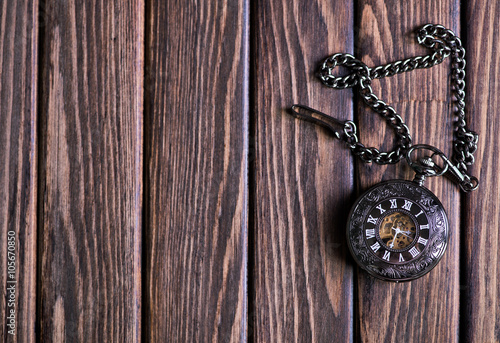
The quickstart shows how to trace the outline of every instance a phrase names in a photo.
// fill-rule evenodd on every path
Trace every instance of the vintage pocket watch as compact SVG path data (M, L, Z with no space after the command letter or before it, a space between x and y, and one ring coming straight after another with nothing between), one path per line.
M402 281L418 278L428 272L439 262L445 251L448 242L449 230L447 217L443 207L435 195L425 188L412 182L400 180L391 180L377 185L366 192L356 201L350 213L347 228L349 248L355 260L361 267L374 276L387 280Z
M360 267L375 277L390 281L408 281L422 276L431 270L444 255L449 240L449 226L445 210L436 196L422 185L426 177L451 174L465 193L478 188L478 179L468 174L467 167L474 163L473 153L477 150L478 135L466 127L465 116L465 51L459 38L451 31L440 25L426 24L417 33L418 42L433 51L431 55L415 57L381 66L370 68L350 54L335 54L327 58L321 66L319 77L326 86L338 89L357 87L364 102L376 112L386 119L387 124L394 129L397 140L395 148L389 152L382 152L372 147L366 147L358 141L355 122L349 121L340 121L309 107L301 105L292 105L292 114L297 118L309 120L326 127L339 139L345 141L353 153L366 163L393 164L406 157L408 164L415 172L414 181L394 180L379 183L360 196L354 204L350 212L347 225L347 239L350 251ZM453 92L456 118L454 136L454 148L452 158L448 159L443 152L430 145L413 145L408 128L395 110L377 97L370 86L372 80L416 69L431 67L440 63L447 57L451 58ZM354 72L344 77L333 76L332 71L339 64Z

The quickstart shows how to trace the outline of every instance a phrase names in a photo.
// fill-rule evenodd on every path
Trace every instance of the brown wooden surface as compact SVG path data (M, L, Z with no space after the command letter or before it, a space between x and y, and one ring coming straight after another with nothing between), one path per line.
M247 215L248 73L248 15L245 1L215 1L192 3L172 1L151 1L148 13L147 91L146 164L148 181L146 197L148 225L145 246L145 341L200 342L236 342L246 338L247 294Z
M363 272L358 273L358 316L355 320L360 342L458 342L459 303L460 194L457 186L443 177L426 180L426 186L439 198L448 214L451 236L445 256L433 271L420 279L407 283L394 284L373 279ZM458 33L460 28L459 21L459 1L406 1L394 6L392 1L365 0L358 3L359 25L359 35L357 43L357 54L368 66L375 66L417 55L425 55L430 52L416 43L415 29L427 23L439 23ZM373 82L374 91L395 108L409 128L414 144L430 144L451 155L452 124L453 116L450 104L449 65L448 61L428 70L418 70ZM360 140L368 146L383 146L385 150L392 149L394 133L375 113L359 101L357 111L361 135ZM402 162L388 167L361 163L357 164L358 193L364 191L382 180L398 178L411 179L413 175L406 163Z
M500 144L499 140L500 124L498 110L500 104L499 100L500 84L498 78L500 74L500 4L495 1L468 2L466 9L466 47L470 61L467 66L467 96L466 110L472 129L480 134L479 150L476 155L476 163L473 169L480 179L482 188L478 191L467 196L465 204L463 246L463 265L464 273L461 286L463 309L460 315L463 317L461 335L466 342L500 342L500 336L500 205L500 183L497 172L500 168Z
M296 120L288 113L292 103L308 104L342 119L352 119L352 92L335 92L320 86L314 75L318 62L330 52L351 50L353 41L353 3L346 1L319 1L308 4L295 1L266 0L255 5L253 28L257 29L254 44L254 110L255 160L253 164L254 178L254 271L252 277L254 286L252 338L257 342L295 342L300 341L321 342L334 341L343 342L352 340L352 265L347 261L347 250L343 225L334 225L346 221L353 189L352 177L353 165L348 150L325 130L303 121Z
M37 174L36 166L37 86L38 19L36 15L38 6L38 0L1 2L0 7L0 190L0 284L2 285L0 293L0 305L1 317L0 337L2 341L17 342L35 342L36 282L36 227L37 213L36 208ZM8 251L8 238L13 232L16 246L14 251ZM14 306L10 305L12 298L6 288L15 288L15 299ZM11 310L15 311L15 327L6 326L10 322ZM8 262L14 262L14 274L7 273ZM6 332L13 330L17 334L13 336Z
M73 0L67 1L7 0L0 3L0 318L0 341L9 342L500 342L499 205L500 184L496 176L500 158L498 98L500 7L495 1L390 1L382 0L248 1ZM320 127L293 118L288 110L293 103L308 105L340 119L356 119L363 144L391 149L394 133L350 91L325 88L314 75L322 58L337 52L350 52L372 66L429 52L416 43L414 29L429 22L442 24L460 34L467 50L467 122L481 135L473 173L481 179L479 190L466 196L446 178L427 179L426 185L441 199L449 217L452 236L444 259L427 275L411 283L395 284L375 280L355 266L346 246L344 222L356 196L381 180L413 177L405 161L393 166L366 165L353 158L346 146ZM449 155L452 148L453 117L449 81L450 68L448 60L441 65L372 82L376 94L396 108L410 128L414 144L433 144ZM16 234L16 336L7 335L7 235L10 230Z
M41 65L41 143L39 205L39 293L37 319L39 323L38 337L41 341L64 342L134 342L140 341L141 315L142 174L143 55L144 3L140 1L117 2L99 1L59 1L48 4L45 10L49 19L44 31Z

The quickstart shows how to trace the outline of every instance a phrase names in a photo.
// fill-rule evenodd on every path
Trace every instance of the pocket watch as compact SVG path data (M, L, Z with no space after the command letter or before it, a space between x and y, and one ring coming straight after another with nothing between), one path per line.
M421 277L435 267L445 253L450 234L448 221L445 210L438 198L423 185L426 177L446 175L451 175L465 193L478 188L478 179L468 173L467 167L474 163L474 153L477 149L478 135L467 128L465 118L465 51L459 38L451 31L440 25L428 24L417 31L418 43L432 50L432 54L414 57L380 66L371 68L350 54L340 53L328 57L321 65L319 77L326 86L338 89L356 87L365 103L385 119L388 125L394 129L397 143L392 151L382 152L373 147L366 147L358 141L356 124L352 121L341 121L304 105L292 105L291 114L298 118L308 120L326 127L337 138L344 141L355 155L365 163L394 164L405 158L408 164L415 172L415 177L412 181L402 180L392 180L379 183L360 196L355 202L349 214L347 225L347 239L350 251L358 265L372 276L389 281L408 281ZM435 147L423 144L413 145L408 128L396 111L375 95L371 87L372 80L416 69L429 68L440 63L447 57L451 58L453 99L456 117L454 135L454 148L452 158L448 159L445 154ZM342 77L333 75L333 69L340 64L354 72Z
M350 250L355 260L361 267L374 276L387 280L404 281L417 278L428 272L439 262L445 251L448 242L449 232L448 220L444 209L437 197L427 189L413 182L401 180L393 180L379 183L358 198L351 210L347 226L347 234Z

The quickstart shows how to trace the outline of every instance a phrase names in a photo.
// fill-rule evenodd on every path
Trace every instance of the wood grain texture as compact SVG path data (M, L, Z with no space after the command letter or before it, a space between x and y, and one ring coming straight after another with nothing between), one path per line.
M499 123L500 6L495 0L461 1L411 0L404 2L380 0L322 0L306 1L255 0L227 1L124 0L8 0L0 2L0 297L0 341L5 342L354 342L500 342L500 228ZM353 98L352 90L333 90L322 86L314 74L323 58L337 52L350 52L371 66L429 53L416 42L414 30L427 22L443 24L463 37L467 52L467 117L472 129L481 135L472 173L480 178L480 190L461 196L456 185L444 178L428 179L425 185L442 200L450 221L451 240L444 258L430 274L410 283L396 284L375 280L354 266L345 238L346 216L357 195L382 180L413 178L405 161L393 166L368 165L352 158L349 149L319 126L292 118L288 110L293 103L305 104L340 119L356 119L362 143L388 150L393 146L393 132L378 115ZM395 107L409 127L414 144L429 143L451 155L453 120L448 60L441 65L372 82L376 95ZM16 233L16 336L7 335L8 234Z
M41 170L41 195L39 295L39 340L49 342L136 342L140 340L141 280L142 173L143 47L144 5L142 1L84 1L76 0L47 2L46 13L48 19L43 38L41 114L42 161Z
M448 215L451 233L450 242L444 257L434 270L420 279L407 283L393 284L373 279L364 272L358 272L358 316L355 320L360 342L457 342L459 329L459 255L460 233L460 196L458 186L442 177L426 180L426 185L441 201ZM370 67L418 55L426 55L430 51L418 45L414 30L427 23L439 23L459 34L459 1L409 1L396 3L382 0L362 0L358 4L359 37L357 43L357 55ZM450 105L449 60L428 70L419 70L373 82L374 90L380 98L393 106L407 124L413 139L413 144L430 144L451 155L451 148L454 116ZM360 134L360 141L369 146L381 147L385 151L392 149L395 134L377 114L359 102L357 108ZM396 165L386 166L359 163L357 168L358 192L363 191L383 180L394 179L413 179L413 174L403 160Z
M478 176L480 183L478 190L467 196L464 211L465 222L464 229L464 248L463 255L464 284L461 289L463 293L463 337L465 342L500 342L500 236L499 232L500 222L500 182L498 176L500 165L499 151L500 147L499 137L500 127L498 108L500 104L499 98L500 86L498 79L500 72L500 4L495 1L468 1L466 11L467 37L466 41L467 59L467 84L466 113L472 129L479 133L479 143L475 164L472 169L474 175Z
M155 342L168 340L174 342L243 342L246 336L247 296L247 225L248 188L247 183L248 127L248 5L246 1L210 1L188 2L152 0L148 12L146 87L147 139L146 143L147 201L146 281L145 340Z
M346 214L349 210L353 188L353 165L349 150L322 128L310 123L294 119L288 110L294 102L310 106L341 119L352 119L352 92L331 90L323 86L314 75L321 60L336 52L352 51L353 35L352 26L353 6L351 1L314 1L310 2L263 0L255 2L252 28L256 30L254 45L254 110L255 160L253 164L254 204L254 280L253 309L250 313L250 339L256 342L348 342L352 340L352 263L348 256L345 235Z
M36 140L37 110L36 106L37 94L37 67L38 33L37 0L5 1L0 4L0 243L0 317L2 321L0 328L0 339L4 342L35 342L36 286L36 225L37 169ZM12 234L15 239L15 249L9 250L8 239ZM11 310L15 311L14 326L8 326L11 322ZM14 287L14 294L6 289ZM8 334L11 329L14 335Z

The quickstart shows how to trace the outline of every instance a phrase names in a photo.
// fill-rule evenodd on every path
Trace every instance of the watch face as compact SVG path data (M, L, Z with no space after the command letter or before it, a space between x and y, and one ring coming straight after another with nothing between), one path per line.
M380 183L361 196L352 208L347 228L349 247L357 263L364 269L376 277L393 281L405 281L417 278L428 272L439 262L445 251L449 234L448 223L444 209L439 201L429 190L412 182L398 180Z

